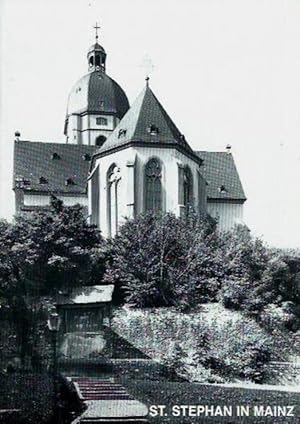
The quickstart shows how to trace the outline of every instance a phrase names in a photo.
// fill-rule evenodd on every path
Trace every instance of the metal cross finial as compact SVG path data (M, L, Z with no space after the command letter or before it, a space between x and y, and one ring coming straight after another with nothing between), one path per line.
M141 67L144 69L145 73L146 81L148 85L149 82L149 76L154 69L154 65L149 55L145 55L142 61Z
M98 41L98 29L102 28L99 26L98 25L97 21L96 24L93 28L95 29L96 36L95 34L96 42Z

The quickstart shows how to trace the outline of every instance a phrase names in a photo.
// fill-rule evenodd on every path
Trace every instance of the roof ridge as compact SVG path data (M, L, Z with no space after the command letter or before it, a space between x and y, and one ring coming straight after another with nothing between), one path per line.
M29 143L32 144L39 144L49 146L49 145L64 146L78 146L74 148L95 148L98 146L90 145L80 144L68 143L64 142L66 141L58 142L51 142L45 141L39 140L41 141L35 140L25 140L21 139L19 140L14 140L15 144Z

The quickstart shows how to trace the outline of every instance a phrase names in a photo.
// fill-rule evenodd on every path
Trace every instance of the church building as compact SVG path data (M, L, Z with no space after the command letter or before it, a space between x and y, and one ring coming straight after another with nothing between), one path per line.
M170 212L182 217L191 205L199 214L208 214L217 219L220 230L226 230L243 221L243 205L246 199L240 179L229 146L224 152L194 151L161 104L150 86L148 77L142 91L130 107L125 91L106 72L106 52L98 42L98 34L95 42L87 52L88 73L78 80L69 94L64 131L66 143L22 140L19 132L15 133L14 158L14 188L17 214L49 207L51 193L61 199L67 207L78 203L84 206L90 222L98 226L104 237L114 236L126 218L132 218L147 211ZM196 142L201 146L201 140Z

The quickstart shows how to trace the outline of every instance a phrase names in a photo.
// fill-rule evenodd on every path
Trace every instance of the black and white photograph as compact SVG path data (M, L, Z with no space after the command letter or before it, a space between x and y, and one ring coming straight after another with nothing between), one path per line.
M0 0L0 424L101 424L300 423L300 0L51 0Z

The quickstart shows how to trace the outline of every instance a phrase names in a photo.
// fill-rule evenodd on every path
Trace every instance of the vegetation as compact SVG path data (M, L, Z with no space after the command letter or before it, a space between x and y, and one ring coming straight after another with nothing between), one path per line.
M262 381L264 374L264 365L270 360L277 341L281 342L279 350L284 356L285 335L291 340L300 327L300 253L270 249L259 239L252 237L247 228L240 226L227 233L218 232L214 222L191 212L182 219L170 214L159 215L147 214L125 222L115 239L104 241L96 228L88 224L80 206L66 207L53 196L49 210L18 217L13 224L0 221L0 321L12 324L23 367L26 357L30 356L32 365L38 367L42 361L41 352L47 356L44 326L51 299L60 290L67 290L77 286L110 283L116 284L114 302L118 305L129 305L138 309L166 307L170 311L173 307L185 323L182 332L190 335L184 340L178 339L178 323L164 322L159 313L153 316L156 321L154 337L161 342L160 350L166 355L160 360L169 362L176 371L188 375L191 380L247 377L255 381ZM191 315L201 304L218 302L229 310L239 312L239 319L221 329L208 325L204 328L195 321L192 334L186 331ZM163 351L165 324L173 328L172 337ZM139 323L131 322L132 328L137 332Z
M103 241L98 230L87 223L81 207L77 206L70 208L63 206L62 202L53 196L49 210L17 217L12 225L2 221L0 227L0 319L10 320L17 338L17 344L20 348L21 361L24 366L26 355L30 355L32 359L38 359L38 345L44 338L44 330L49 304L48 300L62 288L66 290L75 286L99 283L104 272L104 260Z
M207 218L202 219L191 213L186 219L176 218L173 214L157 215L149 214L139 216L135 221L128 221L122 226L118 235L111 241L110 248L111 256L104 279L115 284L118 290L119 301L128 303L139 307L162 306L175 306L185 309L200 302L205 298L214 298L221 282L222 272L222 265L219 259L219 247L217 243L217 234L214 230L214 224Z
M266 381L266 364L271 360L286 360L293 348L293 340L283 333L276 333L276 337L272 335L251 318L240 312L227 310L219 304L213 303L194 310L188 314L179 312L174 308L129 309L125 308L116 310L113 320L113 329L147 355L165 364L169 369L169 377L173 378L178 375L191 381L206 382L227 382L235 380L246 380L256 382Z
M269 248L259 239L252 237L247 228L240 226L226 233L219 233L210 220L191 214L185 219L178 218L171 214L156 216L149 214L127 222L121 228L119 233L109 244L109 259L103 280L115 284L119 303L126 303L136 307L175 306L184 311L204 302L219 301L228 309L241 310L263 323L271 324L273 310L277 308L276 321L278 321L279 309L285 314L289 314L290 319L284 318L283 324L288 330L297 331L300 325L300 252L284 252Z
M26 423L39 423L43 424L50 423L53 416L54 399L53 398L53 386L51 378L45 374L24 374L15 373L11 374L1 374L0 399L0 410L15 410L5 416L3 414L0 418L1 423L13 423L17 424Z

